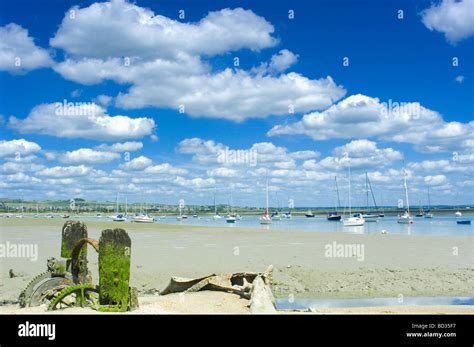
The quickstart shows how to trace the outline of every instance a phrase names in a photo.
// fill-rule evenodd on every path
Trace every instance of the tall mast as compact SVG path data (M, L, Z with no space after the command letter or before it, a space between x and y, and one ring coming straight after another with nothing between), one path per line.
M117 192L116 201L116 212L118 215L119 211L119 192Z
M369 189L368 180L368 176L367 172L365 172L366 180L366 207L368 211L369 208Z
M268 189L268 179L267 177L266 186L266 213L268 216L269 212L268 207L269 202Z
M371 194L374 204L375 209L378 210L378 208L375 198L371 184L371 183L368 177L367 172L366 174L366 178L368 186L368 187L370 190Z
M216 199L216 189L214 186L214 210L216 216L217 214Z
M408 193L407 182L406 178L407 174L406 169L404 169L404 183L406 199L407 207L407 211L409 215L410 213L410 209L409 204Z
M350 159L349 162L348 168L349 180L349 215L350 217L352 213L351 210L351 172Z
M429 206L429 210L431 210L431 206L430 195L430 189L428 185L428 198Z
M340 207L340 200L338 187L337 180L337 176L335 176L335 186L336 190L337 200L336 212L338 211L338 207Z

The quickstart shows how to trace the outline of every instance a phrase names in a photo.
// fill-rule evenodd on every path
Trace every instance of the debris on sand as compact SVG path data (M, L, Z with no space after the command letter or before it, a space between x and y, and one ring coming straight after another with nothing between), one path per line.
M177 277L172 277L169 284L160 294L165 295L173 293L190 293L203 290L222 291L239 295L250 300L250 313L276 313L275 300L271 290L273 269L273 265L270 265L265 272L261 273L253 272L244 272L220 274L213 274L198 278L192 279Z

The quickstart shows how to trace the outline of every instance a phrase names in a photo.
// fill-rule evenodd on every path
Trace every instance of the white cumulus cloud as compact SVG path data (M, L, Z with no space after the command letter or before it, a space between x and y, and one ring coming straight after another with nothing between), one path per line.
M24 134L30 133L54 136L62 138L81 138L95 140L107 140L111 141L116 140L135 139L150 135L154 132L155 126L154 120L150 118L133 118L121 115L113 116L108 115L105 109L95 104L91 104L84 106L70 107L64 108L61 103L54 103L50 104L42 104L35 107L26 118L20 119L13 116L9 118L8 126Z
M0 28L0 70L4 70L13 73L22 73L39 68L46 67L52 65L52 60L46 50L36 46L32 38L28 35L28 31L15 23L11 23Z
M451 43L456 43L462 40L470 37L474 35L474 0L443 0L438 4L434 4L429 8L422 12L422 22L431 31L435 30L444 33L447 40Z

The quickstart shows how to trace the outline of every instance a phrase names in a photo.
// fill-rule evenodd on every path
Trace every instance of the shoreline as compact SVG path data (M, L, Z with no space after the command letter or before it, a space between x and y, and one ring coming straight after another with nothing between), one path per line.
M132 240L131 285L138 288L140 297L154 297L146 294L164 289L172 276L193 278L211 274L245 271L263 271L270 263L275 266L273 291L276 298L320 299L392 297L445 296L474 297L474 236L356 234L331 232L277 231L246 228L211 227L168 224L111 223L107 221L84 221L88 228L90 237L97 239L103 229L117 227L126 228ZM56 219L0 219L0 242L37 243L39 251L38 260L32 263L29 259L13 258L1 258L0 300L16 300L20 292L32 277L45 270L47 258L53 256L59 259L62 220ZM347 257L328 257L326 251L333 243L364 246L364 257L360 262L355 255ZM98 281L98 255L90 249L88 257L93 280ZM10 268L23 277L8 278L8 272Z

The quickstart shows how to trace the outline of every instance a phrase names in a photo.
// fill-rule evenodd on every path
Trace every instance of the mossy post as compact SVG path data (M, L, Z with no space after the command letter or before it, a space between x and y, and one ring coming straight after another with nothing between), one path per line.
M99 242L99 299L100 305L104 305L109 306L111 310L118 311L126 311L129 297L130 266L131 260L131 240L126 231L122 229L109 229L103 230Z
M88 233L86 225L84 223L76 221L68 221L63 225L62 232L61 253L61 257L66 258L67 260L67 269L69 270L70 265L73 251L74 247L78 241L84 238L88 238ZM87 265L87 247L83 247L80 254L78 258L80 266L80 274L86 276L88 272Z

